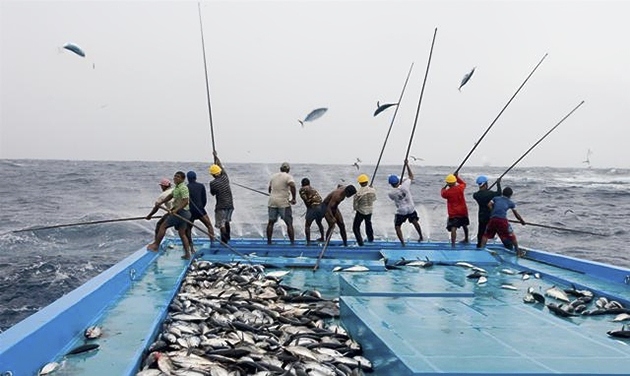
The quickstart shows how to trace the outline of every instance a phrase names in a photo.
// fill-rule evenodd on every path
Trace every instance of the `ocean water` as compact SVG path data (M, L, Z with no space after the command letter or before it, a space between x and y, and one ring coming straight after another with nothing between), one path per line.
M163 176L171 179L175 171L196 170L199 182L209 183L208 163L59 161L43 160L0 160L1 197L0 220L0 331L4 330L74 289L151 241L156 220L138 220L33 231L13 232L32 227L146 216L160 192L158 182ZM600 236L528 226L513 225L519 241L523 246L630 268L630 253L626 250L630 240L630 170L604 169L514 168L503 180L503 186L512 186L517 209L527 222L600 233ZM415 179L412 192L425 238L431 241L447 241L445 201L439 196L444 176L455 169L451 166L441 167L414 165ZM232 225L233 237L262 237L267 219L267 196L233 185L235 208ZM372 175L374 166L361 166L360 172L353 165L296 165L290 170L297 183L304 177L309 177L313 186L324 196L335 188L338 183L355 183L359 173ZM396 239L393 224L394 206L387 196L387 175L401 172L401 166L380 166L374 184L378 192L373 221L376 237ZM279 164L235 164L226 166L232 181L256 190L266 191L269 176L279 170ZM496 179L506 168L464 166L459 175L470 184L467 191L472 237L476 234L477 205L471 195L477 190L473 180L482 173ZM296 239L304 240L303 204L300 199L294 209ZM340 205L347 226L350 245L355 242L350 227L353 216L351 200L347 200ZM286 237L285 225L280 221L275 227L274 237ZM416 236L411 224L404 224L402 232L413 240ZM207 209L212 214L215 200L211 196Z

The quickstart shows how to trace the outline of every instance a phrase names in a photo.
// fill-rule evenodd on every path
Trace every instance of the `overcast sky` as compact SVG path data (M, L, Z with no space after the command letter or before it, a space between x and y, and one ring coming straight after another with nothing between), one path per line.
M353 163L358 156L365 163L375 164L394 112L392 108L373 118L376 102L397 102L411 62L415 64L382 160L393 165L403 161L414 123L434 30L437 36L410 155L423 158L426 165L458 165L544 55L549 54L467 161L469 165L508 166L584 99L585 103L522 161L518 166L581 167L589 149L592 167L630 167L628 140L630 121L630 1L286 1L203 1L201 5L216 148L224 162ZM0 158L175 161L209 161L212 150L197 2L137 1L1 1L0 6ZM297 121L319 106L329 108L322 117L301 127ZM85 59L61 48L67 42L75 43L86 52ZM475 73L461 91L457 89L464 75L476 66Z

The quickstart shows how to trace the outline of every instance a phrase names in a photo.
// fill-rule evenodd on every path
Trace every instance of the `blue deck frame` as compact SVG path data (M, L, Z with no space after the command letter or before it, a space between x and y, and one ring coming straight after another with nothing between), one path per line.
M621 324L609 322L614 316L557 317L543 306L524 304L522 298L529 285L542 291L552 285L591 289L596 295L615 299L630 308L630 270L529 249L527 258L519 259L502 248L489 246L490 252L476 250L470 246L459 246L453 250L447 243L412 243L401 249L397 242L378 241L365 247L343 247L337 242L332 243L321 259L317 273L312 271L322 248L318 246L290 245L282 240L269 247L260 239L239 239L229 243L240 255L227 248L196 239L197 257L213 261L262 263L269 268L284 268L292 270L283 283L306 289L318 289L328 298L340 296L341 324L364 346L365 356L373 361L376 375L475 374L627 374L630 367L630 342L609 337L605 331L621 328ZM100 348L97 352L66 358L65 366L54 375L135 375L144 350L153 339L189 263L180 259L181 245L177 239L165 239L159 254L140 250L75 290L0 335L0 374L33 375L46 363L61 360L68 350L83 342L82 334L87 325L102 325L105 333L98 341ZM471 270L455 264L460 261L471 263L488 271L488 284L480 285L465 277ZM401 258L433 261L436 265L429 269L408 266L389 270ZM500 272L504 269L537 272L543 278L524 281L519 274L510 275ZM361 264L371 271L362 273L332 272L333 268L343 268ZM518 291L502 289L501 285L508 283Z

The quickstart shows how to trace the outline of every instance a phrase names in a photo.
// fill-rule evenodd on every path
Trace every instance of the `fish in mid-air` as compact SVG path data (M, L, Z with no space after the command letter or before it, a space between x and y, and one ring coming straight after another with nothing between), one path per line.
M321 117L328 109L326 108L317 108L309 113L305 118L304 120L298 120L298 121L304 128L304 122L308 122L313 121Z
M67 43L63 45L63 48L75 53L76 54L79 56L84 57L86 56L84 51L77 45L73 43Z
M469 81L473 74L476 68L477 67L473 67L471 71L465 74L461 81L460 85L458 89L460 92L461 90L461 88Z
M398 103L389 103L381 105L379 101L377 101L377 108L374 113L373 116L377 116L378 114L382 112L388 108L392 106L398 105Z
M352 165L356 167L358 171L360 168L360 167L359 163L363 162L358 158L356 158L356 160Z

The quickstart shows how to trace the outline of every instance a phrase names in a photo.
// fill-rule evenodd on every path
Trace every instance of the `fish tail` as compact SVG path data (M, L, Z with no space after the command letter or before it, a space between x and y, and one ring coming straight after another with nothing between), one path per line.
M304 124L302 120L298 120L298 121L301 125L303 129L304 125Z

